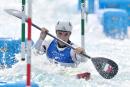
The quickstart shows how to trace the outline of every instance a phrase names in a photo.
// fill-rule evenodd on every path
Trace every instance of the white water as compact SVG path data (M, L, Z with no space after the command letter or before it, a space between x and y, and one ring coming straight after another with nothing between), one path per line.
M86 23L85 40L86 44L85 42L86 47L85 47L87 54L88 54L93 57L97 57L100 56L109 58L115 61L119 66L119 71L117 75L112 79L108 80L102 78L95 69L93 65L89 59L86 64L81 64L75 69L67 68L69 69L64 70L63 67L52 65L54 64L49 64L47 60L45 55L42 56L38 55L34 55L32 52L32 80L36 82L41 86L39 87L129 87L130 79L130 64L129 60L130 56L129 51L130 53L130 39L128 38L124 40L116 40L105 37L105 36L102 31L102 25L101 27L100 22L98 19L97 14L91 14L93 15L88 15L88 22ZM58 20L69 20L72 22L73 26L73 32L71 38L71 40L75 43L80 46L81 39L80 32L80 12L77 11L77 0L71 0L71 4L69 0L33 0L33 10L32 19L34 23L38 24L38 26L45 27L49 29L50 33L55 35L55 25ZM9 15L3 11L4 9L11 8L21 10L21 0L0 0L0 31L0 37L5 37L20 38L21 30L21 21L14 17L10 15ZM21 61L20 62L16 64L10 69L0 70L0 81L12 81L25 80L26 78L26 62ZM80 72L87 71L91 72L91 79L88 81L75 79L66 75L61 75L65 72L71 74L72 71L77 71L76 73ZM32 38L35 42L38 39L40 31L34 28L32 30ZM17 58L20 60L20 54L17 55ZM51 37L47 37L47 39L49 38Z

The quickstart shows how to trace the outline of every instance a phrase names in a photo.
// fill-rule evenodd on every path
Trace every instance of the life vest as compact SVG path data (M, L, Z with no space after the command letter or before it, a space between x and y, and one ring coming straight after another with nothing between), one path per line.
M72 58L70 54L71 48L69 47L67 47L63 50L62 51L58 50L57 45L57 41L54 39L50 44L47 50L47 54L48 58L56 60L57 62L68 63L74 63L74 60L73 62Z

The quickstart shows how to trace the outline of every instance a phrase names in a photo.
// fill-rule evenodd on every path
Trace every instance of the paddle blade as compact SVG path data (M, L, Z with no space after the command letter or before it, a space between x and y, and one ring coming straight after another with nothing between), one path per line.
M5 9L5 11L9 14L14 16L20 19L25 18L25 20L26 22L28 17L23 13L17 10L11 9Z
M112 78L117 74L118 70L118 65L113 61L109 59L101 57L96 57L98 58L93 58L91 59L96 69L99 73L100 75L106 79L111 79Z

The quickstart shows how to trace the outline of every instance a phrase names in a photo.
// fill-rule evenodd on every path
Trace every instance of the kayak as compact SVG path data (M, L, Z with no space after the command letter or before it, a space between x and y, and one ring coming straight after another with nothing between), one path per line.
M61 70L58 74L69 77L73 77L78 79L82 79L89 80L91 77L91 73L90 72L82 71L81 73L80 69L63 69L65 70Z
M78 79L82 79L89 80L91 76L90 72L86 72L82 73L76 74L76 76Z

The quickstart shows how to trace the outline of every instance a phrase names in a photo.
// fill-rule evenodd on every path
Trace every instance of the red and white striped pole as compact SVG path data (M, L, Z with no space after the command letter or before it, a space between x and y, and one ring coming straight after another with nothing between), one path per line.
M32 19L31 21L32 13L32 0L28 0L28 21L27 19L28 23L28 35L27 48L27 82L26 87L31 87L31 31Z

